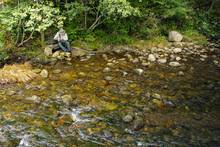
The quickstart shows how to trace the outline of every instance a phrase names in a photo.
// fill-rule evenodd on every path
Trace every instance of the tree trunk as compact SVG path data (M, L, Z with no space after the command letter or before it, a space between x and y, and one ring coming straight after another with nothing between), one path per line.
M42 31L40 32L41 36L41 47L43 48L45 45L45 36L44 31Z

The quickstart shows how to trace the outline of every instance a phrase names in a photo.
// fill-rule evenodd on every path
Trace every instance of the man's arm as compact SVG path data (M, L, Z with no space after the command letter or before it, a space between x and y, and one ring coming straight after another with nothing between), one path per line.
M67 41L68 39L68 35L66 33L63 39Z
M57 32L54 38L54 40L58 40L59 36L59 33Z

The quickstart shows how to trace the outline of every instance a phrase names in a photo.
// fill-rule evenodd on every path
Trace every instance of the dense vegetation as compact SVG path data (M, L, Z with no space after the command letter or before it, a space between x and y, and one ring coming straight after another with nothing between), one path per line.
M63 26L67 31L71 41L83 41L89 43L97 44L101 43L105 44L126 43L130 43L137 39L145 40L167 35L168 31L173 30L177 30L183 33L187 36L191 37L202 34L208 37L215 38L219 36L220 28L220 8L220 0L67 0L63 1L49 0L8 0L4 3L1 3L0 20L0 48L2 48L0 58L5 59L7 56L4 50L13 48L15 46L23 46L31 42L34 45L39 44L44 45L45 40L45 36L51 38L57 29Z

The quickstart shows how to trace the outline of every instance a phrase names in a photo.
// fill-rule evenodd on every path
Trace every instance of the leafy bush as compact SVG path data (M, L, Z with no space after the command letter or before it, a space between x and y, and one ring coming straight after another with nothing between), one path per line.
M16 8L6 12L2 13L1 18L1 23L4 27L5 25L6 30L16 34L15 43L19 45L18 46L22 45L32 39L33 35L35 32L42 33L47 29L53 25L60 27L62 27L63 23L63 21L65 18L59 15L59 10L54 8L50 5L45 5L38 3L30 4L30 5L25 3L25 4L20 5Z

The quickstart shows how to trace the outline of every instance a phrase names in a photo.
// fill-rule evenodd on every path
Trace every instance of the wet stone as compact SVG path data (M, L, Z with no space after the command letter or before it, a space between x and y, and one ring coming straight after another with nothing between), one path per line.
M142 75L144 71L143 69L134 69L134 72L139 75Z
M6 94L10 96L17 94L16 93L16 91L10 90L9 92L8 90Z
M180 61L181 59L181 57L176 57L176 61Z
M107 81L112 81L113 79L114 78L110 76L106 76L105 79Z
M184 72L183 71L179 71L178 74L180 76L184 76Z
M144 126L144 122L143 118L139 117L135 119L133 125L133 130L137 131L143 128Z
M78 75L82 77L85 77L87 75L83 72L79 72Z
M108 60L108 56L106 54L102 54L103 59L107 61Z
M107 67L103 69L103 72L107 73L105 72L110 72L112 70L108 67Z
M60 69L55 69L57 70L53 70L54 75L55 74L58 74L62 72Z
M112 63L107 63L107 66L111 67L115 65Z
M178 62L170 62L169 65L173 67L177 67L182 65Z
M35 95L32 95L34 96L27 97L24 99L31 101L36 102L34 103L38 103L42 100L41 99L39 96Z
M41 71L41 69L36 69L32 70L34 73L39 74Z
M150 63L144 62L143 61L142 66L146 66L145 67L150 65Z
M157 99L161 99L161 95L160 95L156 93L152 94L152 97Z
M163 59L158 59L158 63L163 64L164 64L168 61L167 60L166 58L161 58Z
M124 116L123 119L124 122L127 123L131 122L133 119L133 117L132 116L128 114L129 115Z
M61 96L61 98L64 104L65 103L67 105L69 105L72 101L72 96L67 94L68 95L65 95Z
M40 73L40 74L43 78L47 78L49 74L47 70L43 69Z
M106 138L111 138L113 136L111 132L107 130L104 130L103 133Z
M174 48L173 52L176 53L181 53L182 51L182 49L180 48Z
M155 55L151 54L149 54L148 59L148 60L152 62L156 61L156 59Z
M140 61L138 60L140 59L136 58L132 60L132 63L138 63Z

